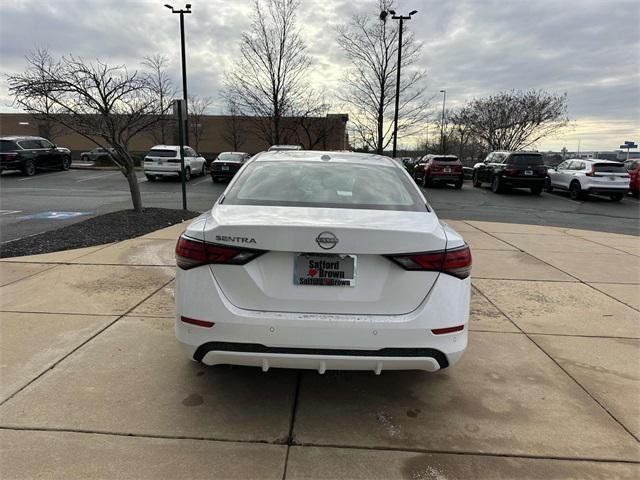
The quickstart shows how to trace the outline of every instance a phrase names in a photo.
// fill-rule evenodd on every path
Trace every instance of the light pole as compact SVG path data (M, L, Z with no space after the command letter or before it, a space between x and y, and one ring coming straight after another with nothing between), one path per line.
M384 22L386 22L386 17L390 14L392 15L392 19L399 20L398 55L395 104L394 122L393 145L393 150L392 157L396 158L398 126L399 102L401 69L402 45L403 25L403 21L411 19L412 16L417 13L417 10L413 10L406 16L396 14L394 10L382 11L380 14L380 19Z
M441 126L441 154L443 155L445 154L444 141L444 122L445 114L446 94L446 90L440 90L440 93L443 93L443 105L442 109Z
M186 4L184 9L176 10L170 4L165 4L164 6L172 11L172 13L181 15L180 16L181 50L182 64L183 97L185 105L185 115L183 127L184 129L184 142L187 146L189 143L188 120L187 82L186 69L185 41L184 28L184 14L191 14L191 4Z

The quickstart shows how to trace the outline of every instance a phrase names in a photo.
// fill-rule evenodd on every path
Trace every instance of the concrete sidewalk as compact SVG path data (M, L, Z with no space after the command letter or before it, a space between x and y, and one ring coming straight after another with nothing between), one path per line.
M0 478L243 478L306 479L605 478L640 478L640 238L623 235L548 227L466 221L451 221L472 247L474 259L470 347L458 366L433 374L418 372L329 372L323 376L315 372L202 366L184 358L173 337L174 244L184 225L178 225L117 244L0 261Z

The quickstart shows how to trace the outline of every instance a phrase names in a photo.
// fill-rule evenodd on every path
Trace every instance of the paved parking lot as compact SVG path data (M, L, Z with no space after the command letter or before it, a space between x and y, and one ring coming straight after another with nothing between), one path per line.
M24 177L12 172L5 172L0 177L0 242L7 241L48 230L95 215L131 207L129 192L124 177L117 171L72 170L67 172L42 172L33 177ZM559 226L640 235L640 203L630 196L619 203L613 203L609 199L593 197L583 202L574 202L562 193L545 194L536 197L523 190L496 196L486 188L475 189L467 181L461 191L450 188L428 188L426 194L439 215L444 218L477 220ZM173 208L181 208L181 187L178 181L147 182L142 173L138 173L143 200L146 206ZM213 184L210 176L194 178L188 185L188 205L191 210L203 211L209 208L224 189L226 184Z
M145 478L404 479L413 480L471 478L638 478L640 474L640 244L637 237L572 229L470 221L452 221L474 250L473 292L469 348L458 366L433 374L421 372L328 372L269 370L235 367L205 367L185 359L173 338L173 247L181 225L112 245L0 261L0 378L0 440L3 451L0 462L3 478Z

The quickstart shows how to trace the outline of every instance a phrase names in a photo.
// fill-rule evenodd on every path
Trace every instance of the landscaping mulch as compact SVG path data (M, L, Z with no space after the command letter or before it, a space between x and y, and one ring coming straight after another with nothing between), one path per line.
M179 210L159 208L146 208L141 212L136 212L132 210L123 210L101 215L53 230L5 243L0 248L0 258L4 258L40 254L99 245L137 237L159 229L167 227L198 216L201 213L185 210Z

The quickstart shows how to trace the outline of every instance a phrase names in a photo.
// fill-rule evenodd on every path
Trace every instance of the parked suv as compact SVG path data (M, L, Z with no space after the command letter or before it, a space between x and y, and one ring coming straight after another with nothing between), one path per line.
M228 180L232 178L246 161L251 157L247 152L221 152L215 160L210 164L210 174L214 183L226 179Z
M44 138L32 136L4 136L0 138L0 172L4 170L20 170L24 175L29 176L35 175L40 168L57 168L63 170L69 170L71 163L71 156L67 149L58 149L55 144Z
M570 197L574 200L579 200L590 194L608 195L613 201L620 201L628 191L630 176L622 163L598 159L569 159L562 163L555 169L549 169L546 190L550 192L554 189L568 190Z
M517 151L497 151L489 154L484 162L474 165L473 180L474 187L481 187L483 183L490 183L493 193L499 193L510 187L517 188L528 188L535 195L539 195L544 187L547 175L547 168L544 164L543 155L537 152Z
M144 158L144 171L145 175L149 181L154 181L159 177L176 177L180 178L181 172L181 166L180 147L173 145L155 145ZM205 175L206 161L204 157L198 155L192 148L185 146L184 151L185 181L189 181L192 175Z
M634 159L625 161L624 165L629 173L630 177L630 186L629 184L630 191L636 198L640 197L640 159Z
M464 178L462 163L455 155L434 155L430 154L423 157L413 170L413 177L416 182L421 184L426 187L435 183L446 184L452 184L458 189L462 187Z

